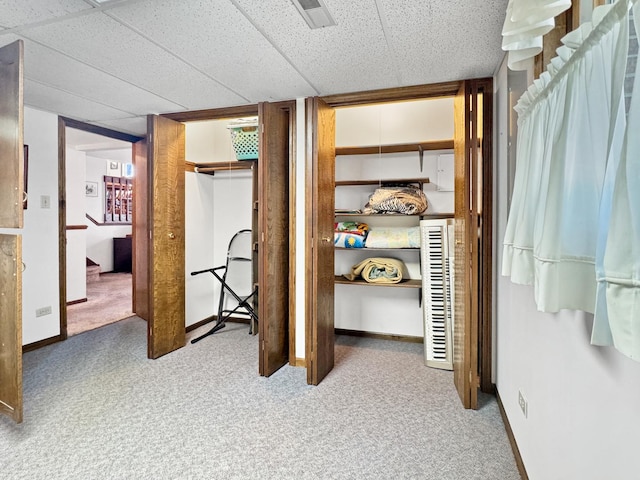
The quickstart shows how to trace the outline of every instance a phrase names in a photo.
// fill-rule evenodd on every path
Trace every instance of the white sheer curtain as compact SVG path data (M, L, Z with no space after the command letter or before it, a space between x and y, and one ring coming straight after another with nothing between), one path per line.
M640 88L637 74L627 125L624 108L624 80L628 54L629 31L629 8L633 4L637 14L639 0L620 0L613 4L594 9L593 24L585 24L562 39L564 43L544 74L529 89L517 105L519 133L514 193L505 236L503 270L516 283L533 284L538 310L554 313L561 309L578 309L596 314L592 342L601 345L613 345L628 356L640 359Z
M591 342L598 345L612 345L625 355L636 360L640 360L640 65L636 64L635 76L624 141L620 160L610 177L614 180L606 184L604 197L609 201L602 210L600 229L602 233L597 257L597 277L598 283L596 309ZM633 13L636 34L640 34L640 4L636 0Z
M563 118L558 120L552 129L556 136L547 135L547 141L552 141L551 154L545 160L543 171L548 172L542 183L534 231L535 294L538 310L555 313L561 309L575 309L594 313L596 288L595 264L599 211L607 166L610 160L619 158L621 141L614 142L614 131L624 131L624 104L623 89L628 43L628 21L619 16L625 16L626 8L618 7L618 16L615 11L600 22L586 39L582 39L579 31L562 39L565 46L576 50L556 77L566 79L566 96L561 107L564 111ZM600 7L600 11L611 10L612 6Z
M505 235L503 257L503 275L510 276L513 282L521 284L532 284L534 280L533 243L533 227L541 180L542 158L546 144L545 139L545 129L549 114L549 103L545 101L535 102L535 96L546 86L551 76L546 72L525 93L515 108L519 115L516 160L516 169L512 202Z

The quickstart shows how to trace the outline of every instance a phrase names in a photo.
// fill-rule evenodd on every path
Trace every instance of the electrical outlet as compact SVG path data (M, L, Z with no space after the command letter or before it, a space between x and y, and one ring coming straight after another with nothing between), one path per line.
M520 390L518 393L518 399L519 405L523 414L526 419L528 415L528 402Z
M44 307L36 309L36 317L39 317L51 314L52 313L52 309L51 306L47 306L45 307Z

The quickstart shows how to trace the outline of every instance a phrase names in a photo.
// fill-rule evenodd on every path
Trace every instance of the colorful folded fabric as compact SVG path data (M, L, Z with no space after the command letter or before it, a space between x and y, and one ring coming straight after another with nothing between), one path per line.
M349 221L341 222L334 223L334 228L335 232L343 232L358 235L366 236L369 228L368 224L359 222Z
M342 275L352 281L360 277L370 283L398 283L403 279L403 274L406 270L406 266L402 260L392 258L376 257L366 259L352 267L351 273Z
M334 246L344 248L363 248L365 245L365 239L366 237L362 235L343 232L334 232Z
M369 198L369 200L363 211L366 214L376 214L378 213L414 215L423 213L428 207L426 196L421 189L411 186L404 186L402 187L383 187L377 188Z
M372 228L368 233L365 244L366 248L420 248L420 227L409 227L407 228Z

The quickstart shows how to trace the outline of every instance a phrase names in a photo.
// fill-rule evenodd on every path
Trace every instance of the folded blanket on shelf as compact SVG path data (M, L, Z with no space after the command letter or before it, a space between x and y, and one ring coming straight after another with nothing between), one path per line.
M379 257L374 257L366 259L352 267L352 272L343 276L352 281L359 277L370 283L399 283L403 277L403 272L407 271L404 262L398 259Z
M421 189L411 186L404 186L402 187L378 187L370 197L368 202L363 211L365 214L386 213L396 213L409 215L420 214L428 208L426 196Z
M366 237L362 235L344 232L334 232L334 246L344 248L363 248L365 245L365 239Z
M420 248L420 227L397 228L379 228L375 227L370 230L366 238L365 248Z

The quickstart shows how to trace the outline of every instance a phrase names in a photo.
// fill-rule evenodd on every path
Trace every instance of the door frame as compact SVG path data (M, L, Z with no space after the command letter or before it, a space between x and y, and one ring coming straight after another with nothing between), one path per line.
M481 256L479 268L483 285L488 287L479 291L478 346L479 378L474 380L484 392L493 393L494 387L492 380L492 281L492 193L493 189L492 156L492 93L493 78L471 80L476 83L485 96L483 104L483 134L482 155L485 160L482 165L483 195L482 213L483 211ZM470 80L461 80L441 83L331 95L320 97L329 107L342 107L425 99L446 97L455 98L462 84ZM313 312L308 312L305 324L307 329L311 328ZM306 301L308 305L313 294L307 288ZM312 187L311 179L308 175L306 187L308 192ZM305 254L311 259L313 254L310 247Z
M289 168L288 177L289 193L289 254L288 259L290 267L295 265L296 253L295 247L296 237L295 227L296 219L295 215L296 167L295 159L296 153L296 100L288 100L290 101L268 102L272 105L287 111L289 115ZM259 104L252 104L239 106L160 114L160 116L180 122L187 122L211 120L233 119L234 118L259 115ZM295 269L289 268L289 300L288 333L289 340L288 347L288 359L290 365L296 365L295 334L296 329L295 308L296 303L295 292ZM258 187L255 183L258 169L254 169L254 190L257 194ZM193 171L194 164L187 160L186 169ZM259 202L260 198L254 198L254 214L258 211L258 206L255 202ZM195 325L200 327L203 322Z
M66 135L65 128L71 128L101 135L107 137L129 142L133 145L144 138L109 129L105 127L101 127L59 115L58 120L58 203L59 233L58 237L59 245L59 299L60 321L60 334L37 344L38 347L57 341L63 341L68 338L67 331L66 270L66 256L67 252L66 243Z

